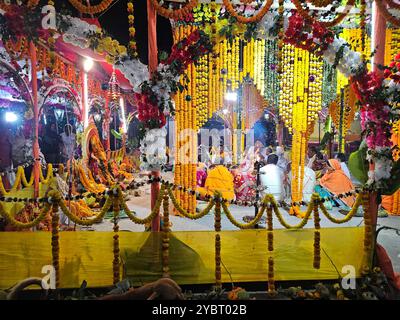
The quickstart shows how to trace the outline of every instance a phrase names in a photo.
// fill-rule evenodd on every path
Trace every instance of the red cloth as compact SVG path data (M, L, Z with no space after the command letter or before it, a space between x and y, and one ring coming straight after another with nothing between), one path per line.
M376 245L377 265L380 267L382 271L386 276L388 280L393 286L399 290L400 290L400 275L399 273L395 273L389 256L388 255L386 251L381 245L377 244Z

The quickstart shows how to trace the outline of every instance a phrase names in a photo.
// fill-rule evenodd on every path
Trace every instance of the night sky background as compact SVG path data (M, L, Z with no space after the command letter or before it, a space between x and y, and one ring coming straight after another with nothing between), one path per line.
M108 10L95 16L99 21L104 30L111 36L127 47L129 41L127 4L128 0L115 0ZM147 0L134 0L134 10L136 34L136 38L139 57L142 63L148 65L148 45L147 38L148 34L147 29ZM158 49L159 52L164 51L170 53L172 42L172 29L169 20L158 15L157 20L157 27ZM80 13L70 4L68 0L55 0L57 10L65 10L69 11L71 15L80 17ZM100 0L91 0L90 3L95 5L101 2ZM84 15L83 18L91 18L87 15Z

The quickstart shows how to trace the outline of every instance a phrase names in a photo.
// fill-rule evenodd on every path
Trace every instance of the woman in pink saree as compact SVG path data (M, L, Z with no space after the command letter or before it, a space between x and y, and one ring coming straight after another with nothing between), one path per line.
M249 149L240 166L235 166L231 168L231 172L234 177L234 185L236 200L241 201L253 201L255 197L256 179L253 174L254 164L254 150Z

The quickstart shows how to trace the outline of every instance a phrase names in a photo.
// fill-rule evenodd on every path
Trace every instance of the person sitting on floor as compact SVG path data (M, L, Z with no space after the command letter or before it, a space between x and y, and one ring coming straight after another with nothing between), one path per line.
M198 187L198 191L202 197L209 196L213 196L216 191L220 192L223 198L229 201L233 200L235 198L233 177L227 168L222 165L212 165L209 170L207 176L204 187Z
M231 168L231 172L234 178L234 184L236 200L243 201L250 201L254 200L255 194L255 190L256 180L254 176L246 172L242 172L239 165L236 165Z
M345 154L341 153L337 153L335 157L335 159L339 161L342 169L343 171L350 180L351 178L350 172L346 164L346 158Z
M272 194L276 201L283 201L284 189L283 183L284 177L284 172L277 166L278 160L278 156L275 154L270 154L267 159L266 165L260 169L260 177L261 185L265 188L262 192L262 196L268 194Z
M335 159L329 159L328 162L327 172L324 175L319 182L320 186L331 194L336 195L343 194L354 190L354 187L351 181L342 170L341 166L339 161ZM335 202L339 203L339 206L350 207L354 204L356 198L352 195L339 199L335 199Z

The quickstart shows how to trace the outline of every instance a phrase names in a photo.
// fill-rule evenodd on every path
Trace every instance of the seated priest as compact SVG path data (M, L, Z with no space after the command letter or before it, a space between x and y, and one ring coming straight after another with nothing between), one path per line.
M260 176L261 186L264 188L261 194L264 196L267 194L272 194L276 201L282 201L284 194L284 183L283 185L284 177L284 171L277 166L278 161L279 157L275 154L270 154L268 157L266 162L267 164L260 169Z

